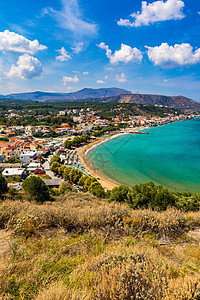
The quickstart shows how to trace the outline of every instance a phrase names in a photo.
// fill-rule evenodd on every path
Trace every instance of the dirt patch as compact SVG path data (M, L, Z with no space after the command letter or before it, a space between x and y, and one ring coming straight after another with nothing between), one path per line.
M0 230L0 258L1 256L2 255L9 250L10 246L11 239L12 233L12 232L5 230Z

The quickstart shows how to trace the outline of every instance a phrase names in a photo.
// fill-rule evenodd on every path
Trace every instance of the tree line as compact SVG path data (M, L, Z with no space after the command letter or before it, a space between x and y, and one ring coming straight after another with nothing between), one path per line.
M96 178L84 175L82 171L69 167L62 165L59 156L52 159L51 169L56 175L60 175L63 179L69 180L73 183L78 185L83 188L84 191L88 191L95 196L106 199L110 202L114 201L122 203L126 203L130 207L134 209L145 209L149 208L153 209L166 210L168 206L175 207L178 209L186 211L194 211L199 210L200 204L200 194L196 193L186 192L183 193L170 191L170 190L160 185L158 186L151 182L143 184L136 185L131 188L124 186L115 187L110 191L105 191L101 185Z

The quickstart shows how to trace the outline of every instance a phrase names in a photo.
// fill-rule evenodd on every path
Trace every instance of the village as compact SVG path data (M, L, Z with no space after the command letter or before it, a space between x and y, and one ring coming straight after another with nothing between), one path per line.
M8 126L0 123L0 167L2 174L7 180L10 187L21 189L21 184L24 179L33 174L41 176L49 187L58 187L63 180L57 176L50 170L51 158L55 155L59 156L63 164L74 169L77 169L83 172L83 174L90 176L90 171L82 165L78 154L76 148L83 145L84 143L78 144L74 144L73 147L66 147L66 140L72 142L74 138L86 136L85 143L90 143L97 139L108 136L113 133L127 133L132 132L135 128L144 127L159 126L173 122L190 119L196 117L190 113L189 115L176 112L170 113L165 113L164 117L155 116L151 117L139 115L128 115L123 113L123 106L117 106L111 110L118 113L106 119L101 118L101 111L95 110L89 106L84 108L71 109L67 108L56 113L53 117L57 120L62 120L66 117L72 121L68 122L59 122L59 124L49 125L44 124L44 121L50 117L50 115L36 115L38 125L16 125ZM31 110L27 115L22 111L18 111L14 109L10 109L4 113L4 118L12 122L14 120L23 120L31 116ZM74 186L78 189L80 187Z

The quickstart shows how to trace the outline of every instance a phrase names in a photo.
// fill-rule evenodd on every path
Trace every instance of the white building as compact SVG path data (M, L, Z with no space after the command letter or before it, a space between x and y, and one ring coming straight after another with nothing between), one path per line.
M27 171L32 172L33 172L38 168L40 167L40 163L38 162L31 162L28 166L28 167Z
M20 155L20 159L23 164L28 164L37 158L37 153L34 151L29 151L31 152L21 153Z
M18 176L23 177L23 176L25 173L25 169L23 168L5 168L3 172L2 173L2 174L5 178L14 176Z
M59 115L61 116L65 116L66 114L66 110L64 111L59 111Z

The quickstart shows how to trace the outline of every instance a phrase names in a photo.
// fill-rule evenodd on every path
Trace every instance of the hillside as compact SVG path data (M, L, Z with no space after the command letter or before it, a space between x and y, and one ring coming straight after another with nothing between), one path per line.
M186 213L173 209L169 209L164 212L153 211L149 209L133 210L120 203L101 201L88 194L69 192L51 203L38 204L24 200L20 201L16 199L6 200L0 205L0 219L1 223L0 238L0 299L68 300L127 300L131 299L166 300L198 300L200 288L200 253L199 212Z
M183 96L167 96L161 95L141 94L133 94L129 95L125 94L127 95L120 95L111 97L107 97L103 99L92 99L95 101L111 102L118 103L133 103L147 105L156 105L165 106L176 109L180 109L187 110L187 109L200 110L200 103L191 99L187 98ZM91 101L91 99L87 99L84 101Z
M137 103L145 105L159 105L166 106L178 109L200 109L200 103L180 95L178 96L169 96L157 95L139 94L136 94L132 95L127 95L121 96L120 103Z
M123 89L115 88L107 88L95 89L89 88L85 88L81 90L76 92L70 93L54 93L42 92L38 91L30 93L26 93L10 94L2 97L12 99L21 100L42 101L40 102L68 101L76 101L82 99L99 97L97 98L116 96L122 94L131 94L131 92Z

